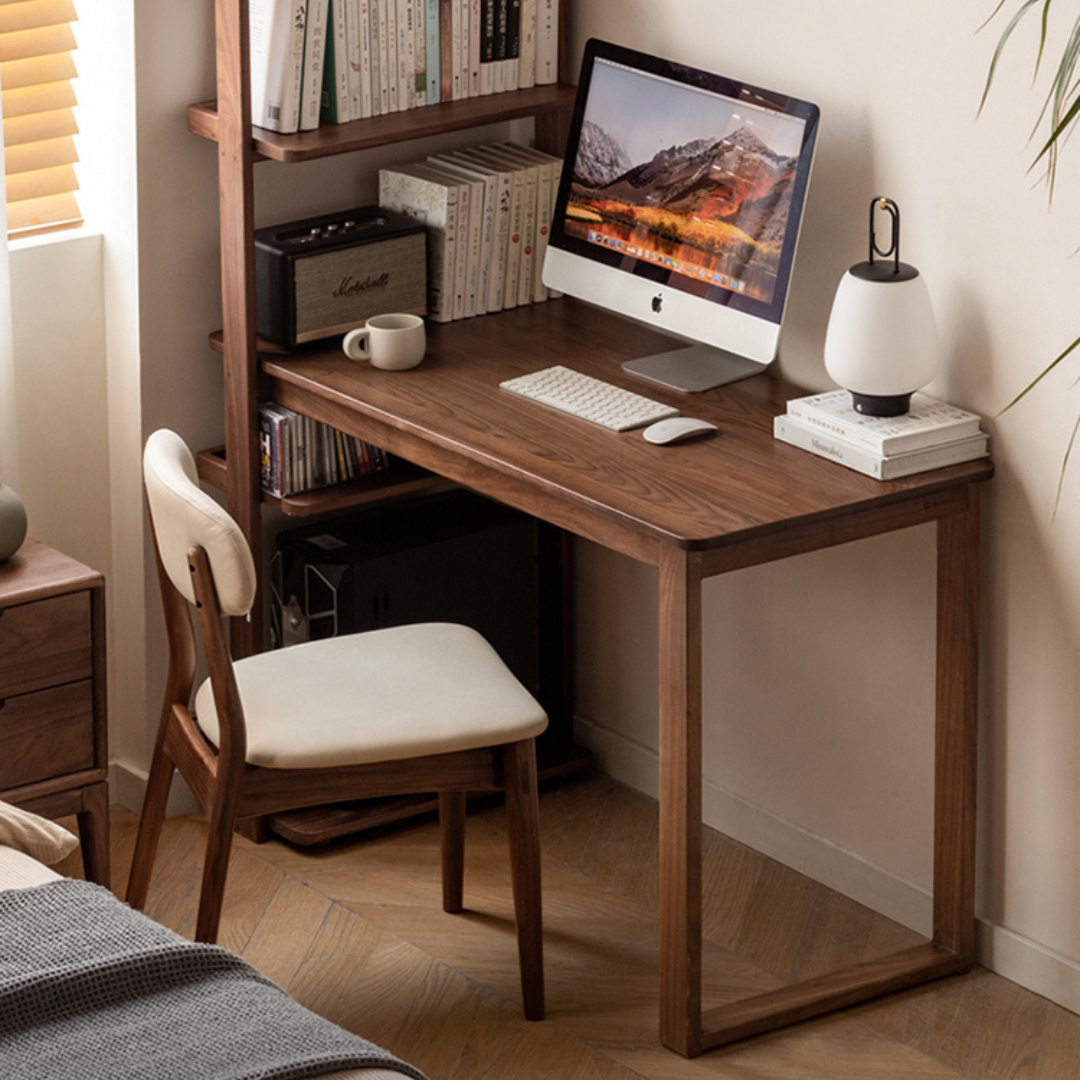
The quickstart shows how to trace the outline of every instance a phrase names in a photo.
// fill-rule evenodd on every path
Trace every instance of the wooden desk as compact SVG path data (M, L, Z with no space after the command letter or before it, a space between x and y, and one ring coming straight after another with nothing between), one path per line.
M665 1045L685 1055L970 967L973 962L979 486L993 475L989 461L972 462L884 484L773 440L771 420L799 390L763 376L697 395L679 395L623 375L620 361L671 347L669 339L566 299L430 330L430 352L421 367L405 373L382 372L347 360L333 347L298 358L262 362L275 400L373 442L443 476L659 569L660 751L660 1034ZM702 1011L701 874L702 580L708 576L927 522L937 522L938 569L934 896L934 938L922 946L758 997ZM636 432L615 434L499 390L500 380L559 362L646 393L720 425L719 437L671 448L650 445Z

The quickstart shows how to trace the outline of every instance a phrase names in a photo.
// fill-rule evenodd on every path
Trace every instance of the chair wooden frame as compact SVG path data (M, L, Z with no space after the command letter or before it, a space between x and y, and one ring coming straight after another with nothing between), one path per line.
M361 798L437 792L439 805L443 907L449 913L463 910L465 816L467 792L504 791L506 800L511 869L524 1013L530 1021L544 1018L544 998L538 792L534 740L414 758L337 767L288 769L257 767L246 762L246 723L208 556L201 546L188 551L199 629L220 725L220 748L215 748L202 733L189 706L195 678L198 647L187 600L176 588L165 571L155 538L155 552L170 647L169 672L127 890L127 902L139 910L145 905L174 768L181 772L209 821L195 938L212 944L217 938L233 834L238 821L290 809Z

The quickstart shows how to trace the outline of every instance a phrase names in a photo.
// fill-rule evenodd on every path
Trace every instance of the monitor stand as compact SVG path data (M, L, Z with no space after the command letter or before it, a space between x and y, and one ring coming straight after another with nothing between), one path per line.
M624 362L623 367L626 371L667 387L685 392L699 392L765 371L768 365L727 351L704 345L695 345Z

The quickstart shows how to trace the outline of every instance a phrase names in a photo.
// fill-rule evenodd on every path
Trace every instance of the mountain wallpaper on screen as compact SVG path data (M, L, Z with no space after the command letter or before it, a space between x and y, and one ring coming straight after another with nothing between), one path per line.
M714 266L753 282L753 291L767 293L779 263L785 225L788 218L797 163L795 158L776 154L745 126L719 138L704 138L658 152L651 160L634 166L621 142L590 121L583 124L567 212L568 224L580 235L599 223L631 229L639 244L645 234L670 254L672 244L691 248Z

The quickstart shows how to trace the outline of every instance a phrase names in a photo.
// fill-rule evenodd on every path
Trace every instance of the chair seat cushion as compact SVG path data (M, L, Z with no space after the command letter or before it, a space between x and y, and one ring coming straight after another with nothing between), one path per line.
M546 729L547 716L486 640L470 627L444 623L424 623L342 636L265 652L234 662L247 728L247 762L269 768L324 767L416 757L512 742L534 737ZM216 747L219 740L218 718L208 679L196 693L195 708L198 725Z

